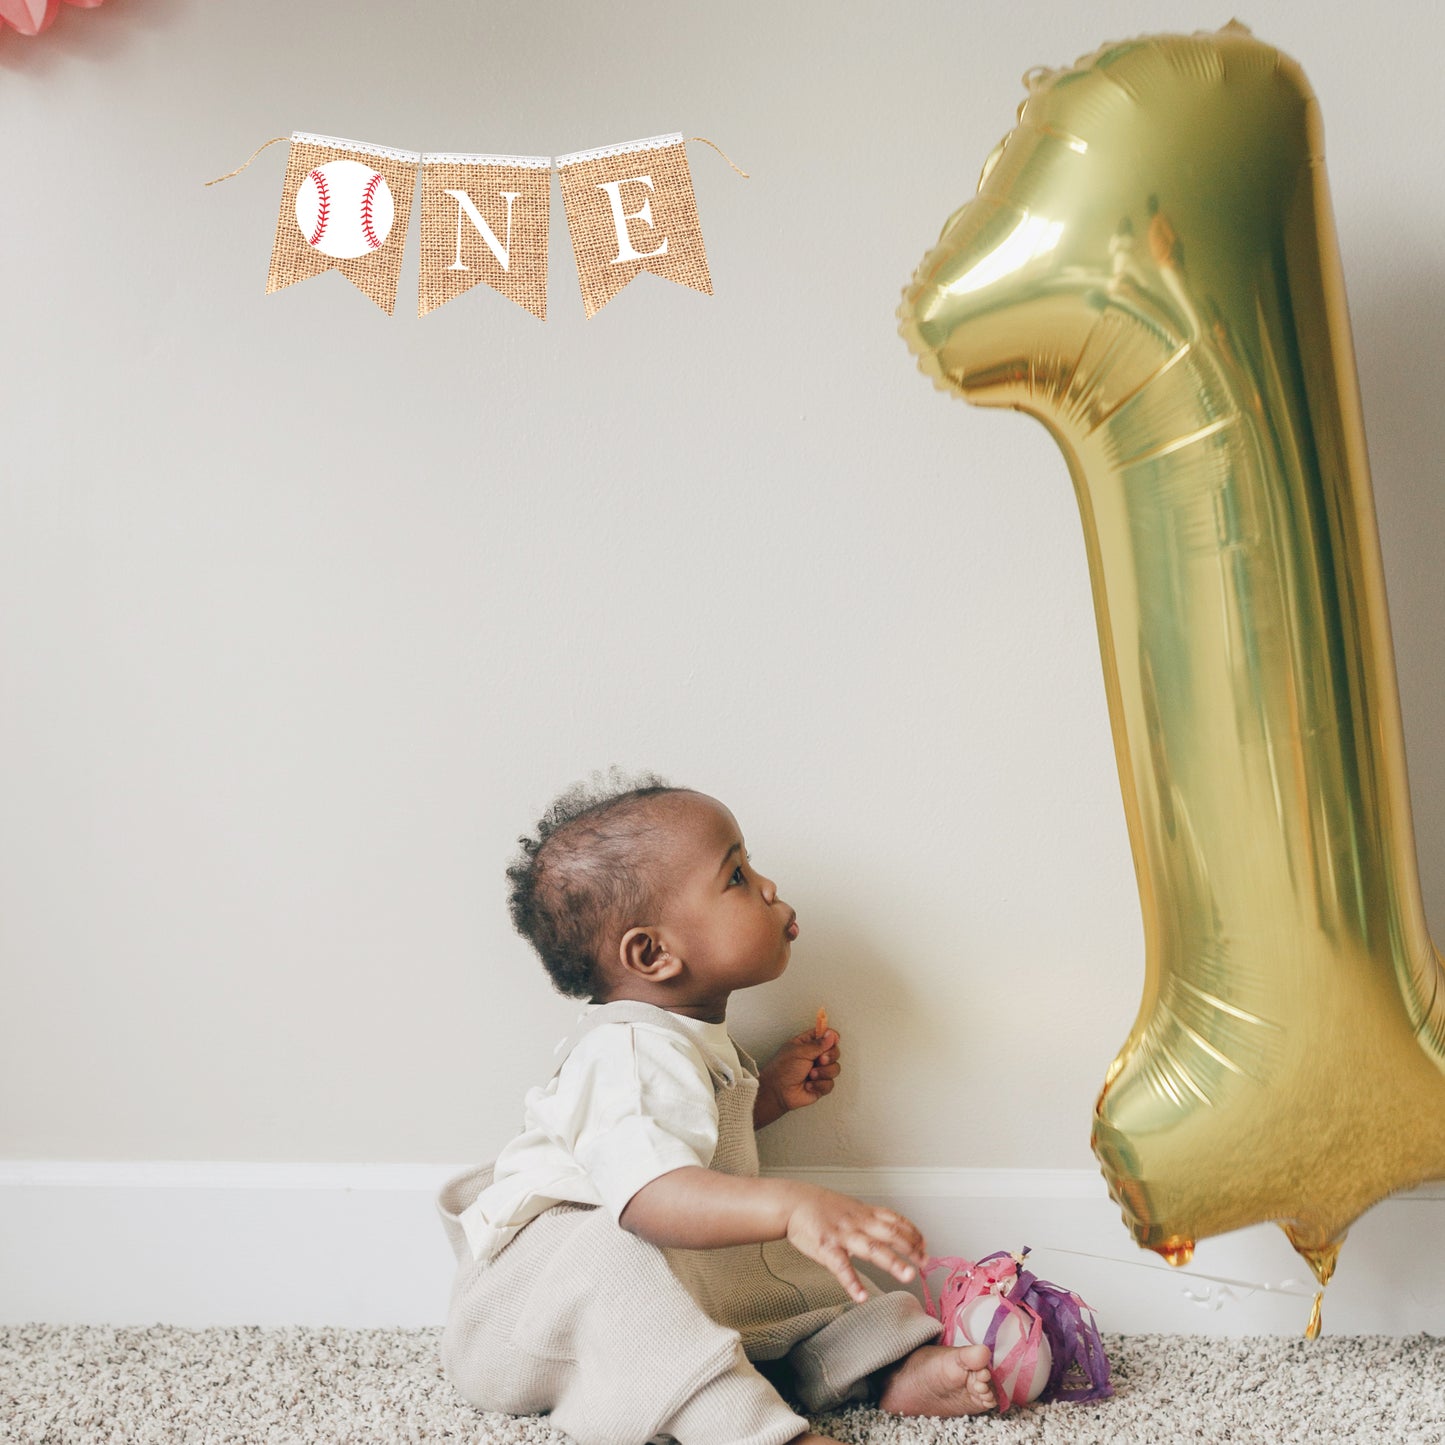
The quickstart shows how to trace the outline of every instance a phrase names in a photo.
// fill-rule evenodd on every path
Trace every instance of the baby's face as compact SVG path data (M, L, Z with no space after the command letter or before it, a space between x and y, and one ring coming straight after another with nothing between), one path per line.
M733 990L776 979L786 968L797 929L795 911L777 895L776 884L752 868L738 824L728 809L711 797L692 793L676 795L663 816L663 848L671 886L665 890L657 926L659 941L685 968L688 983L699 992L696 1002L722 999Z

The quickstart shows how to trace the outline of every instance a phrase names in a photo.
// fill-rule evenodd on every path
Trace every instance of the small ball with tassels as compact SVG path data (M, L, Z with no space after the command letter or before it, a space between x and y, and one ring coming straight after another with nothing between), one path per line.
M984 1344L991 1348L993 1382L999 1410L1034 1402L1086 1402L1112 1396L1108 1364L1093 1311L1076 1293L1042 1280L1024 1267L1028 1248L1017 1254L999 1252L974 1262L960 1257L929 1257L921 1276L926 1311L944 1325L942 1342L949 1345ZM943 1268L949 1270L935 1299L927 1278Z

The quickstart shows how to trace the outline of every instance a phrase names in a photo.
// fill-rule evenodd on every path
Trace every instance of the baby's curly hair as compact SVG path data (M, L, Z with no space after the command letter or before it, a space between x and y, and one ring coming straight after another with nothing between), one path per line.
M629 777L614 765L605 776L595 771L590 782L575 783L552 803L537 825L536 838L520 836L521 851L506 871L510 884L509 909L515 929L535 947L558 992L569 997L592 998L606 985L599 958L612 937L652 913L660 881L655 832L655 798L693 791L673 786L651 772Z

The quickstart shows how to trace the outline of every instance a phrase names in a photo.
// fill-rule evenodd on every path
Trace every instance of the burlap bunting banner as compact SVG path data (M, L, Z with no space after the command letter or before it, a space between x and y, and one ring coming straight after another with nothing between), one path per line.
M418 312L419 317L484 281L539 318L545 321L551 158L426 153L422 158L421 246Z
M276 217L276 244L271 253L271 273L265 285L268 293L335 268L390 316L396 305L396 287L401 278L401 258L420 156L414 151L403 151L296 131L291 138L291 156L281 188L281 208Z
M557 157L565 210L587 318L592 317L643 269L710 295L712 289L682 134L677 133Z
M545 321L551 170L558 170L586 316L590 319L643 269L709 295L713 294L682 133L591 149L556 158L413 152L295 131L290 144L267 287L268 294L334 267L389 314L393 314L416 176L423 174L419 317L483 281ZM241 173L276 136L239 168L209 185Z

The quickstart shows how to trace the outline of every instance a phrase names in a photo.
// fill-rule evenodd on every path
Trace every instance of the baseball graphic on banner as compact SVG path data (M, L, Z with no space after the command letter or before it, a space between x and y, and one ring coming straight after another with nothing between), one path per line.
M386 241L394 223L394 201L384 176L368 166L354 160L335 160L311 170L297 189L296 222L308 244L325 255L339 259L356 259L379 249Z

